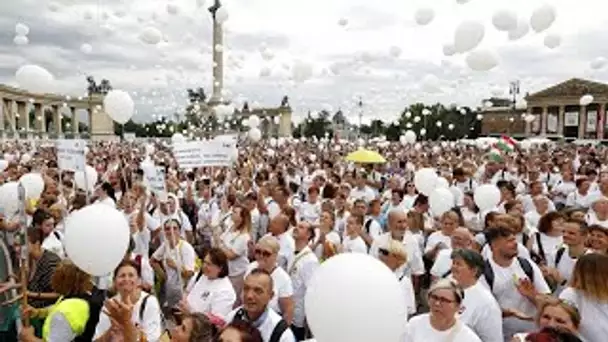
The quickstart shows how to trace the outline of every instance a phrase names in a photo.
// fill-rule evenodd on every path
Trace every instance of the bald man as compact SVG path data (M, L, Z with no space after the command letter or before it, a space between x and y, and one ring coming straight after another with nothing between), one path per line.
M271 219L268 227L269 233L265 236L273 236L278 239L280 247L277 259L278 265L285 270L287 270L288 261L293 255L295 251L295 242L293 236L288 232L290 223L287 215L281 213Z
M474 237L468 229L461 227L455 229L451 236L451 248L442 249L438 254L430 271L433 281L439 278L444 278L450 275L452 262L451 254L454 249L472 249Z

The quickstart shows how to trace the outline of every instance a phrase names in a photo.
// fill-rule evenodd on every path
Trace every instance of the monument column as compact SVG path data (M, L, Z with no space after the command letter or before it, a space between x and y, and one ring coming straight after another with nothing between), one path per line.
M222 101L223 78L223 52L224 48L223 43L223 31L222 24L216 19L217 12L222 6L219 0L215 0L214 5L208 9L212 13L213 27L213 65L212 63L213 71L213 92L208 105L213 106L218 104Z
M599 107L598 117L596 131L597 133L596 138L599 139L603 139L604 135L604 129L606 121L605 103L601 103Z
M581 105L579 111L579 118L578 135L578 139L584 139L586 130L587 112L587 107Z
M527 110L526 111L525 123L525 134L526 136L530 136L531 134L532 123L528 121L528 116L529 118L532 114L532 107L528 106Z
M559 135L563 135L564 131L565 117L565 105L561 105L559 106L558 123L558 133Z
M280 111L279 128L278 136L281 137L290 137L292 132L291 131L291 111L292 110L289 109Z
M9 114L8 115L9 121L9 128L13 136L13 138L17 138L16 120L14 104L16 102L10 99L5 99L4 102L5 113Z
M76 112L76 108L74 107L70 107L71 117L71 126L72 138L77 139L75 138L79 138L79 123Z
M548 112L548 108L547 106L543 106L542 108L541 123L541 135L546 135L547 131Z
M5 127L6 127L5 123L6 123L5 119L6 117L4 105L4 99L2 98L0 98L0 138L2 139L6 139L6 132Z
M20 138L23 133L26 138L31 138L29 130L30 125L29 114L27 110L27 102L21 101L17 101L17 111L19 119L18 130L18 134Z
M56 138L63 138L62 125L62 117L58 105L52 105L54 131L56 135Z
M40 137L43 137L46 132L46 123L44 109L45 109L43 105L39 103L35 103L35 126L37 133Z

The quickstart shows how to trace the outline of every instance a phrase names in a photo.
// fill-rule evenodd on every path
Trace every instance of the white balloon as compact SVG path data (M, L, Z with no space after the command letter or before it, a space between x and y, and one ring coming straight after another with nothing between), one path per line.
M54 90L54 77L49 71L37 65L26 65L19 68L16 73L16 80L20 88L36 93L48 93Z
M433 192L435 190L438 179L437 173L434 169L430 168L422 168L415 173L414 178L414 184L417 190L421 193L429 197ZM421 135L425 135L421 131Z
M0 160L0 172L4 171L7 167L8 167L9 163L7 160L1 159Z
M556 34L549 34L545 36L544 40L544 44L547 48L551 49L555 49L561 45L561 36L560 36Z
M17 182L10 182L4 184L0 186L0 209L2 210L4 217L10 219L19 212L19 201L17 200L19 195Z
M538 33L543 31L547 29L552 25L556 18L556 13L555 9L552 5L548 4L544 4L533 11L532 15L530 19L530 24L533 30Z
M424 8L420 8L416 10L415 15L415 20L418 25L422 25L423 26L428 24L431 23L435 16L435 11L431 8L426 7Z
M250 139L254 142L256 142L260 141L262 136L261 131L256 127L254 127L250 129L248 133L249 139Z
M606 58L602 57L597 57L597 58L593 60L590 64L591 69L592 69L596 70L601 69L605 66L606 62Z
M217 10L216 15L216 19L219 24L222 24L228 20L229 16L226 6L222 6Z
M174 3L168 3L166 9L168 14L175 15L179 13L179 7Z
M309 284L305 298L305 311L308 323L317 341L343 342L400 341L405 333L405 323L403 319L407 314L405 303L404 293L395 275L379 260L366 254L344 253L333 257L327 260L315 271ZM374 296L362 295L368 292L370 288L374 289ZM369 316L370 311L375 314Z
M510 31L516 28L518 24L517 16L513 10L507 9L502 9L495 12L492 18L492 22L495 28L500 31Z
M586 106L590 104L594 101L594 99L593 95L589 94L586 94L581 97L579 101L581 106Z
M489 50L482 49L470 52L466 57L466 63L472 70L477 71L488 71L492 69L498 65L498 60L497 55L493 52Z
M29 34L30 30L28 26L22 23L17 23L15 27L15 34L19 36L26 36Z
M446 178L442 177L438 177L437 184L436 183L436 188L444 188L449 189L450 187L450 185Z
M429 197L429 204L431 212L434 217L438 217L450 210L454 207L455 202L453 193L449 189L444 187L441 187L434 190Z
M229 104L228 105L220 104L214 108L216 114L218 118L225 118L230 116L234 114L235 109L233 105Z
M15 45L21 46L29 44L29 39L27 36L23 35L18 35L14 37L13 41Z
M39 173L29 173L24 175L19 179L19 183L24 187L27 200L28 199L38 199L42 193L44 189L45 185L44 181L42 177Z
M260 124L260 118L256 115L251 115L250 117L249 115L248 126L248 127L253 128L257 128Z
M264 60L269 61L273 59L274 58L274 54L272 50L271 50L267 47L261 51L261 55Z
M294 63L294 64L292 68L292 76L294 81L298 83L304 82L305 81L311 78L313 74L313 66L308 63L299 60Z
M112 272L123 259L129 245L130 237L130 231L129 224L123 213L105 204L93 204L70 214L66 219L65 226L64 244L66 253L70 260L83 271L94 276L103 276ZM91 248L92 243L96 248Z
M528 34L530 28L529 25L528 21L523 19L519 19L515 28L509 31L508 36L509 40L510 40L514 41L522 38L526 35Z
M389 52L390 56L394 58L398 58L401 54L402 53L402 49L400 47L396 46L392 46L389 50Z
M87 43L83 43L80 48L80 51L85 54L91 54L93 50L93 49L92 45Z
M338 22L339 27L340 26L344 26L348 25L348 19L344 18L340 18Z
M485 34L485 30L484 25L476 21L464 21L457 27L454 36L454 45L456 52L463 53L471 50L478 46L483 39Z
M133 115L135 107L134 108L134 103L131 97L127 92L120 90L111 90L104 98L103 103L105 112L116 122L120 124L124 124L130 120Z
M415 132L411 130L407 130L404 135L405 141L409 144L414 144L416 141L417 137Z
M491 184L485 184L477 187L474 193L474 201L477 206L482 212L488 210L495 208L500 202L501 196L500 190L495 185Z
M442 49L443 49L443 53L444 55L449 57L454 55L456 52L456 50L453 44L445 44Z
M86 165L85 167L85 172L79 171L75 172L74 176L74 180L78 189L84 190L88 192L93 192L93 191L98 180L98 174L96 170L92 166ZM85 173L86 171L86 180L85 177Z
M172 144L174 144L186 142L186 138L180 133L176 133L172 136L171 141L172 139Z
M162 33L156 28L151 26L147 26L140 34L139 39L143 42L147 44L154 45L158 44L162 39Z

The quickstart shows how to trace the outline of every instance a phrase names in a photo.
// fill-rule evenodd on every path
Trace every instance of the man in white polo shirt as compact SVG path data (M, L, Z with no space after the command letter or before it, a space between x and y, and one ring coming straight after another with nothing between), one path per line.
M270 275L267 271L260 269L254 269L245 277L242 295L243 305L230 313L226 318L226 322L230 323L234 321L241 320L248 322L260 332L264 342L297 342L286 321L283 320L281 316L267 306L273 296L273 281Z

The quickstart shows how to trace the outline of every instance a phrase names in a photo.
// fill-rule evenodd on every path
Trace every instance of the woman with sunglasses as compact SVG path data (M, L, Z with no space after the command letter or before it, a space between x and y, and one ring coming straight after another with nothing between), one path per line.
M191 279L186 289L186 294L180 302L178 308L181 314L194 313L203 313L212 315L223 319L232 309L237 297L229 278L229 273L228 258L222 250L217 248L211 248L204 257L202 269Z
M256 260L249 265L245 275L246 277L253 269L262 269L266 271L270 274L273 281L273 296L268 305L272 309L283 317L288 324L291 324L294 312L294 303L292 298L293 294L293 285L290 277L284 269L278 266L277 258L280 247L278 240L272 236L265 236L256 243L254 252Z
M478 336L468 327L463 323L458 320L457 315L461 308L461 304L464 297L464 291L454 282L447 279L441 279L432 285L428 293L428 301L430 308L430 313L419 315L412 318L407 325L405 342L414 342L443 341L460 342L481 342Z

